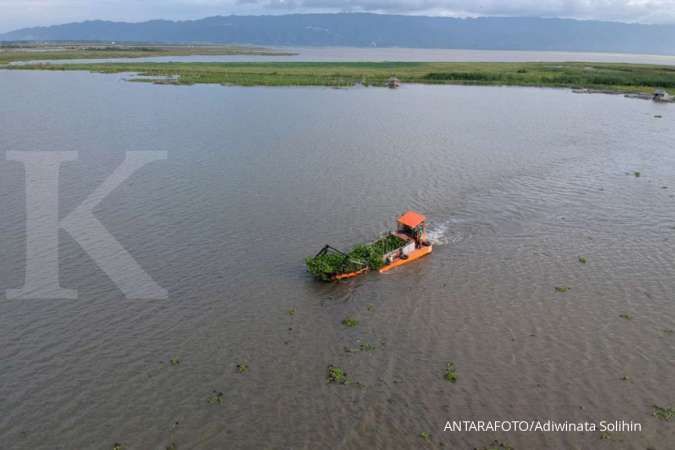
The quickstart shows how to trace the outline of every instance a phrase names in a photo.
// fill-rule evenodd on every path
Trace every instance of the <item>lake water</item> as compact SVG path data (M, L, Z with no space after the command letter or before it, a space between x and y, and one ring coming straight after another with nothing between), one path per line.
M54 63L119 62L266 62L270 61L303 62L340 62L363 61L367 62L380 61L449 62L547 62L574 61L645 64L675 65L675 56L609 53L538 51L470 50L448 49L371 48L333 47L271 47L275 50L296 54L281 56L246 55L204 55L101 59L75 60L55 60Z
M675 106L608 95L579 95L556 89L404 85L401 89L253 88L210 86L164 86L125 82L122 75L0 71L0 151L79 151L79 161L64 164L59 184L62 217L79 204L123 161L126 150L165 150L169 159L147 165L105 199L96 210L96 216L170 296L167 300L128 300L67 233L60 233L61 286L80 291L77 300L0 300L0 446L4 449L110 449L116 441L131 449L163 449L174 441L178 449L262 449L483 448L497 439L518 449L667 449L675 440L673 424L652 417L653 405L675 407L675 237ZM382 275L375 273L337 284L318 284L304 270L303 259L328 243L346 249L393 226L397 214L411 208L427 214L435 247L432 256ZM22 286L25 258L25 179L21 164L0 160L0 290ZM642 423L642 433L612 433L607 441L598 433L442 432L446 420L486 420L631 421ZM355 383L344 386L326 383L327 365L342 366ZM456 385L442 379L449 360L458 368ZM208 404L213 391L222 392L223 404ZM353 329L340 324L348 316L360 321ZM345 352L367 342L374 351ZM237 363L249 364L249 372L236 373ZM554 286L570 286L569 292L556 292Z

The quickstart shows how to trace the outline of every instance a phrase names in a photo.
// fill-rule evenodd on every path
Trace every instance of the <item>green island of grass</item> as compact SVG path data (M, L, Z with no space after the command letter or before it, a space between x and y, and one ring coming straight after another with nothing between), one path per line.
M187 56L198 55L202 56L217 55L248 55L271 56L286 56L296 54L291 52L279 51L258 47L223 45L182 45L126 44L74 43L39 43L7 43L0 43L0 67L13 62L23 62L92 59L134 58L169 56Z
M39 63L5 66L14 70L50 70L61 71L70 70L103 73L133 73L146 78L132 78L133 81L180 85L207 84L250 86L314 86L349 87L358 85L371 86L385 86L391 76L397 77L401 83L520 86L586 89L594 92L646 94L660 88L666 89L675 88L675 67L654 65L611 63L557 62L496 63L492 62L183 62L81 63L61 64L53 63L46 64ZM38 59L34 53L30 55L21 54L21 61L32 61ZM92 50L86 57L93 58L104 56ZM106 51L121 56L127 56L124 50ZM186 49L173 49L164 54L179 54ZM13 60L0 54L0 62ZM153 51L139 56L156 56ZM55 59L55 51L51 53L47 59ZM192 54L205 54L192 48ZM79 51L77 57L82 59L84 51Z

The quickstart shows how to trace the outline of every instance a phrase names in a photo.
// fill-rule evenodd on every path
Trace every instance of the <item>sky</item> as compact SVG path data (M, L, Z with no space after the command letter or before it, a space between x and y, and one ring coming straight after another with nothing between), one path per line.
M276 14L322 12L365 12L463 17L490 16L529 16L605 20L627 22L675 24L675 0L345 0L106 0L0 0L0 32L31 26L49 25L95 19L126 21L135 22L156 19L187 20L216 15L242 14Z

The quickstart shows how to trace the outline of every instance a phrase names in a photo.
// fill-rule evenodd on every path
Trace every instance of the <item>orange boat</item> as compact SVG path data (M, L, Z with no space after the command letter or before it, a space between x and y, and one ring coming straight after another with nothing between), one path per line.
M390 270L421 258L432 252L432 246L427 237L426 230L426 220L425 216L413 211L408 211L397 220L397 231L392 234L406 241L405 245L398 249L385 255L385 265L379 269L380 273L386 272Z
M367 272L373 267L378 269L382 273L424 257L432 252L432 246L427 237L426 230L426 219L424 215L413 211L409 211L398 218L396 231L390 233L371 244L360 246L348 254L327 245L313 258L307 260L308 268L319 278L326 281L334 281L352 278ZM318 261L320 266L322 258L334 259L327 269L322 265L318 271L313 271L311 266ZM378 256L383 253L381 263Z

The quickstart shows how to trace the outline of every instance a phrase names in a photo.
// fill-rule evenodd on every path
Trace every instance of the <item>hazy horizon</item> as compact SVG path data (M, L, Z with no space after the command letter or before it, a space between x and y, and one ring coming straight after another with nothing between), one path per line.
M57 25L95 20L136 23L154 20L185 21L214 16L245 15L276 15L322 13L363 13L462 18L489 17L517 17L592 20L625 23L658 24L675 24L675 0L658 1L652 0L637 2L626 0L594 1L574 0L562 2L555 0L522 0L506 2L491 0L470 1L466 0L396 0L384 3L378 0L352 0L348 1L316 0L152 0L145 1L125 0L115 2L87 0L62 0L46 2L42 0L0 0L4 12L0 20L0 34L26 28Z

